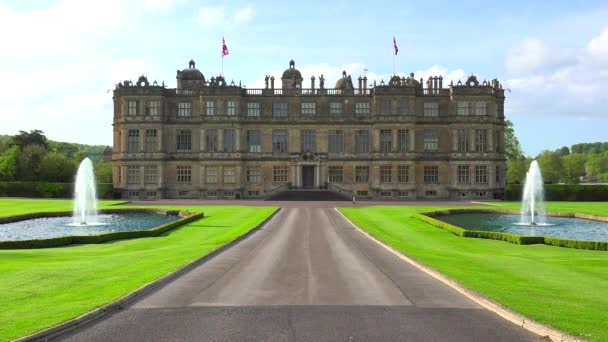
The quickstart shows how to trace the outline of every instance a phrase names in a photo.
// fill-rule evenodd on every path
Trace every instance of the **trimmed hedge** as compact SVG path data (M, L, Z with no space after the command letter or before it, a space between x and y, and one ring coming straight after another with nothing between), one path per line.
M451 214L450 210L427 213L414 214L413 217L424 222L447 231L455 235L462 237L466 237L488 239L499 240L521 245L538 244L543 244L562 247L603 251L608 251L608 241L600 241L578 240L569 239L546 236L522 236L517 234L498 232L468 230L439 220L430 216ZM467 210L453 210L459 213L467 212ZM479 212L479 210L471 210L468 212ZM490 212L490 210L483 210L483 212Z
M608 201L608 185L591 185L569 184L545 184L545 201ZM523 185L519 184L507 184L505 188L506 194L506 199L512 201L520 201L522 198Z
M0 197L21 197L44 198L73 198L73 193L74 183L42 182L0 182ZM109 199L113 199L113 185L110 183L97 183L97 192L98 198Z
M0 241L0 249L22 249L45 248L64 246L72 244L81 244L102 243L115 240L146 237L153 237L158 236L175 228L185 224L199 219L204 217L204 213L200 212L180 219L176 221L172 222L146 230L132 231L114 232L96 235L71 236L67 236L43 239L12 241Z

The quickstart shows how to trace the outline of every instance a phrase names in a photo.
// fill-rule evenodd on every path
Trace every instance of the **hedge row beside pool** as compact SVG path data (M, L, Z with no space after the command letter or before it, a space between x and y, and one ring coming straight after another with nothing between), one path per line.
M431 217L456 213L479 212L486 212L507 213L509 211L499 210L494 211L490 210L448 210L442 211L426 213L417 213L412 216L417 219L447 231L455 235L462 237L467 237L487 239L499 240L521 245L538 244L543 244L561 247L604 251L608 251L608 241L599 241L577 240L568 239L545 236L522 236L517 234L497 232L479 231L468 230L439 220ZM568 216L575 217L575 214L568 213L561 216Z
M67 236L44 239L9 241L0 241L0 249L23 249L44 248L57 247L75 244L91 244L102 243L115 240L157 236L190 222L197 220L204 217L204 212L190 214L185 212L179 212L180 216L188 215L176 221L145 230L132 231L114 232L96 235L78 236ZM150 210L113 210L109 211L105 211L105 213L119 213L148 211ZM42 213L38 214L32 214L32 216L43 215L47 217L64 213Z

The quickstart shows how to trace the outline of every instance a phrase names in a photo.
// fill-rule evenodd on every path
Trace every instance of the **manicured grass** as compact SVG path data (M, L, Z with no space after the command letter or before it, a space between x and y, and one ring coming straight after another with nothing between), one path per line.
M269 216L276 209L271 207L224 206L193 207L181 206L173 208L205 213L205 218L185 225L158 237L124 240L94 245L75 245L57 248L29 250L0 250L0 342L24 336L77 316L112 301L145 284L191 261L216 249L248 231ZM23 209L19 199L0 199L0 208L21 213L37 211L41 209L57 211L71 206L70 201L23 200Z
M407 255L412 257L521 314L570 334L594 341L608 341L608 252L572 249L541 245L517 245L501 241L459 237L413 218L411 214L458 207L446 207L375 206L339 209L356 224L378 239L392 246ZM558 202L548 203L547 208L552 211L571 211L608 216L608 205L596 203L577 203ZM503 207L517 208L519 204L498 202Z
M16 198L0 198L0 217L12 216L36 212L61 211L69 211L73 210L73 200L63 199L38 199ZM125 201L114 201L104 200L99 202L100 208L104 208L121 203L125 203Z

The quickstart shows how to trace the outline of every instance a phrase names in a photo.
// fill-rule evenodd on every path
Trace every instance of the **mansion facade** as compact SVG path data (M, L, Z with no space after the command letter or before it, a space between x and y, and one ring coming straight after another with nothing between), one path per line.
M345 71L334 87L326 88L323 75L310 77L311 88L302 88L303 78L292 60L279 81L266 75L264 89L250 89L228 82L221 76L206 79L191 60L188 68L177 71L177 88L168 88L141 76L137 82L126 81L119 83L114 91L113 146L113 187L123 198L138 199L180 198L215 199L265 198L284 191L308 191L324 189L351 197L381 199L474 199L503 198L505 182L504 125L504 90L497 80L479 82L472 74L466 81L444 87L442 76L416 80L414 73L407 77L394 76L386 83L368 85L367 77L359 77L354 81Z

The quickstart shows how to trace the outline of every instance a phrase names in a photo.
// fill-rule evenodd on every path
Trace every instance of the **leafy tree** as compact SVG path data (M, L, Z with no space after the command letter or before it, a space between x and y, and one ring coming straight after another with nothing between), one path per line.
M95 164L95 169L96 181L99 183L112 183L112 166L111 162L101 161Z
M507 160L506 183L513 184L521 184L524 180L530 164L531 160L522 156Z
M590 177L597 176L604 173L608 172L608 151L601 154L594 154L590 155L585 163L584 168L585 166L586 175Z
M35 129L37 130L31 130L29 133L21 130L20 129L19 134L13 137L13 142L19 146L23 150L26 146L33 145L37 145L41 146L46 149L48 148L48 144L47 139L43 131Z
M18 174L18 162L21 152L18 146L14 145L0 156L0 179L5 180L15 180Z
M75 161L68 160L65 154L63 154L56 152L52 152L45 155L41 161L40 170L40 180L51 182L70 182L74 181L74 176L76 169Z
M23 148L18 161L18 170L19 180L30 181L35 181L39 180L39 179L43 157L47 154L47 150L43 146L39 145L28 145L24 148Z
M559 150L558 150L561 156L566 156L570 154L570 149L566 146L561 147Z
M506 120L504 130L504 141L505 153L507 160L515 159L523 156L523 152L520 144L515 134L514 127L513 123L509 120Z
M560 154L556 151L545 150L536 158L542 173L544 181L547 183L557 183L560 181L563 170L562 162Z
M575 184L580 182L580 178L585 175L585 166L586 156L581 154L571 154L562 157L563 172L561 180L566 183Z

